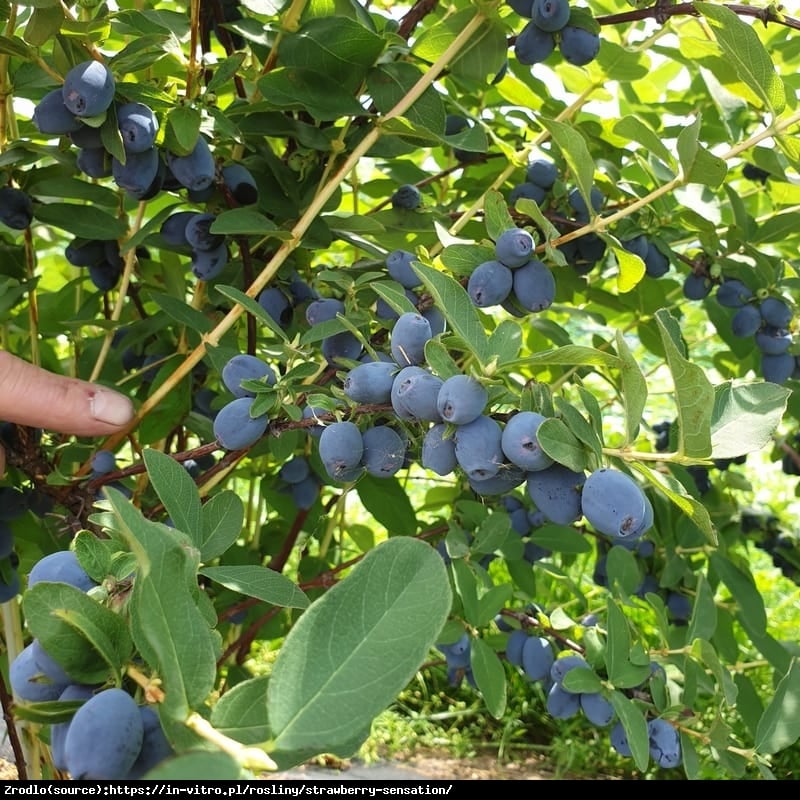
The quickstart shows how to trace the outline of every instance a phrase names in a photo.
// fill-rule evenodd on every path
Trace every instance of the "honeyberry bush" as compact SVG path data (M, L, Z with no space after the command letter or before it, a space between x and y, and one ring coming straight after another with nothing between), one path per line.
M797 643L776 632L783 611L765 598L751 563L761 549L771 556L791 598L800 561L791 513L799 466L796 311L798 224L797 18L770 4L573 2L454 3L244 2L66 4L39 1L2 5L2 345L49 369L102 382L131 394L138 414L125 434L99 442L4 425L9 465L3 488L4 706L18 724L13 739L21 773L73 777L250 777L325 753L346 757L359 750L373 721L425 666L480 695L488 718L504 717L510 687L520 686L557 721L579 719L642 774L765 778L800 735ZM757 480L783 487L767 505ZM71 552L63 572L48 557Z

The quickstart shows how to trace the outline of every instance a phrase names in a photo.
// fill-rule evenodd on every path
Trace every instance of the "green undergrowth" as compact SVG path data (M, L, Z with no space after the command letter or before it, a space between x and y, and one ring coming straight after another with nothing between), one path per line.
M528 681L507 663L508 695L505 711L499 720L492 717L478 692L464 682L458 687L448 686L445 665L433 650L431 657L392 706L375 719L370 736L357 755L366 763L395 758L403 759L434 752L467 762L479 756L493 756L499 765L538 759L543 771L553 776L589 779L601 777L648 780L685 780L684 771L650 768L645 774L637 771L631 759L622 758L609 744L608 730L591 726L581 715L566 721L555 721L546 712L544 693L540 684ZM797 634L800 629L800 587L782 576L764 553L754 549L751 562L756 580L768 607L775 609L775 637L800 651ZM755 651L749 652L746 642L742 642L741 670L745 671L765 696L773 689L768 684L770 672ZM796 745L776 755L773 761L773 772L779 780L791 780L800 777L800 746ZM706 780L724 779L717 764L709 757L703 766L701 777ZM718 710L712 701L702 712L711 725ZM729 724L738 725L734 711L724 717ZM760 686L757 677L763 674L763 681Z

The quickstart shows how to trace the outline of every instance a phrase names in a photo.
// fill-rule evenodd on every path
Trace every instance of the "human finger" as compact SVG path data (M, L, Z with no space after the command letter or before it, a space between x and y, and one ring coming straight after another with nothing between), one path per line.
M116 432L132 420L134 412L132 401L122 394L99 384L57 374L31 364L5 351L0 351L0 420L80 436L103 436Z

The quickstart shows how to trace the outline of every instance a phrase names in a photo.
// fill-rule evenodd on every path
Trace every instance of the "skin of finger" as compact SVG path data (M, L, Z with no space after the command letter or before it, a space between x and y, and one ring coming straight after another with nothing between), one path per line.
M5 351L0 351L0 420L79 436L102 436L118 431L122 426L95 419L92 415L93 401L101 387L89 382L56 374L31 364Z

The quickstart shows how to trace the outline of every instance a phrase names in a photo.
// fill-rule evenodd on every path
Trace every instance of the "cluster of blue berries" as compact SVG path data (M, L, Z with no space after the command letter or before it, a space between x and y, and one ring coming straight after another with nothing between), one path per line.
M468 279L467 291L475 307L484 308L500 305L516 315L545 310L551 306L555 298L556 284L552 271L540 260L535 257L535 240L531 233L523 228L514 227L501 232L495 243L495 258L481 263L473 270Z
M563 58L568 62L577 66L585 66L595 59L599 52L601 42L599 33L571 23L572 10L568 0L508 0L508 4L521 16L529 20L517 36L514 45L514 53L520 64L531 65L545 61L558 47Z
M33 638L12 661L9 668L9 684L18 702L81 701L81 705L70 720L50 725L50 738L53 767L68 774L74 780L104 779L115 780L138 779L151 769L173 755L174 751L163 730L157 713L152 706L139 706L128 692L118 687L109 688L106 684L87 684L77 681L69 674L69 664L57 649L45 647L38 638ZM87 593L98 585L82 567L73 551L66 550L46 555L35 563L28 576L28 590L42 583L62 583Z

